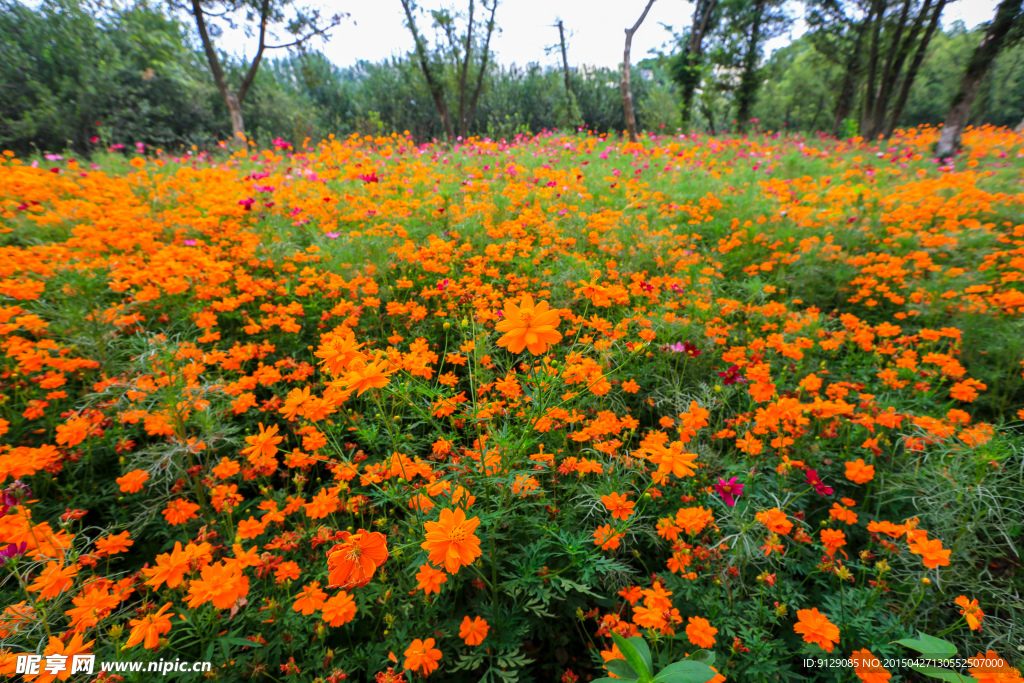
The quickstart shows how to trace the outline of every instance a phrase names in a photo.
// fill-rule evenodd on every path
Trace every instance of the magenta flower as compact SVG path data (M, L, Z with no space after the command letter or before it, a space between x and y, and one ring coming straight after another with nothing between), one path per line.
M825 485L817 473L815 469L807 469L805 473L806 475L806 483L812 486L818 494L824 497L833 493L833 489Z
M735 497L742 495L744 484L737 483L737 477L734 476L727 482L720 478L714 486L715 490L723 499L727 506L731 507L735 505Z

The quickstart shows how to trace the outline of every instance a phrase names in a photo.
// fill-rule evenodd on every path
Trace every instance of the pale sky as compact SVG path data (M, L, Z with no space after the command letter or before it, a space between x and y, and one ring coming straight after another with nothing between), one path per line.
M545 55L545 47L558 45L558 31L553 25L560 17L568 33L568 58L571 66L582 64L615 67L622 62L625 28L635 23L646 4L645 0L502 0L497 9L496 22L502 30L491 40L499 63L524 65L530 62L557 65L561 57L554 51ZM404 14L400 0L298 0L298 4L317 7L326 15L347 11L351 16L335 29L326 43L313 44L338 66L352 65L360 59L375 62L406 53L414 46L404 22ZM672 36L660 24L672 25L677 31L691 20L694 3L682 0L657 0L633 40L632 52L634 64L644 58L650 50L661 48ZM947 26L960 19L970 28L993 17L997 0L954 0L944 9L943 24ZM221 48L237 54L252 50L255 42L233 33L226 33L220 42ZM465 11L467 0L419 0L424 8L452 7ZM791 37L786 35L768 44L768 52L788 43ZM430 18L421 15L417 19L421 32L430 31ZM798 20L793 31L793 38L803 31L803 22ZM802 16L802 8L795 3L790 9L792 15ZM481 5L477 2L478 18Z

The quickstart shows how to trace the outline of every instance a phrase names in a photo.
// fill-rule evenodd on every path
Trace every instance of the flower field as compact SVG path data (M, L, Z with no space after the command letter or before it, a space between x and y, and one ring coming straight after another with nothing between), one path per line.
M1024 136L993 127L969 130L956 160L930 159L937 131L905 130L886 143L758 135L748 138L654 137L634 145L601 136L540 135L509 144L473 139L450 148L391 135L175 156L146 149L78 161L56 157L0 161L0 608L0 673L22 681L76 680L70 669L46 669L47 655L95 654L97 662L210 661L210 672L174 674L179 680L358 681L587 681L609 676L643 681L938 680L1019 681L1024 647ZM101 672L96 680L152 680L152 674ZM44 656L37 674L17 669L25 652ZM929 670L912 658L945 660Z

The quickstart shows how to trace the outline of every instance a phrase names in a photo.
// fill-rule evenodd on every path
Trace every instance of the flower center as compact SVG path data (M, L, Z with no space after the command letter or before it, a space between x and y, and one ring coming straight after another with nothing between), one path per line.
M450 541L456 543L462 542L466 539L469 534L468 533L462 525L453 528L448 535Z

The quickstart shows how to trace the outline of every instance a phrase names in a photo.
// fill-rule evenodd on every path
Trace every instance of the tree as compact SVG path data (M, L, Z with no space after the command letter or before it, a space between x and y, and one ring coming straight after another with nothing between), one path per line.
M821 59L842 68L842 75L836 86L836 97L832 120L831 135L837 136L844 122L850 115L854 108L862 72L863 45L869 23L866 17L858 20L854 16L860 9L856 3L837 0L810 0L807 4L806 20L809 28L807 35Z
M318 10L294 7L293 0L186 0L171 0L174 7L191 15L195 23L216 86L228 110L235 138L244 135L245 130L242 112L242 104L253 83L266 50L301 48L315 36L325 37L331 29L340 24L342 17L336 13L325 25ZM219 25L208 23L207 18L223 19L231 28L237 28L233 17L245 12L246 35L251 35L252 23L256 21L258 40L255 53L237 87L230 86L213 39L222 33ZM283 25L292 40L283 43L268 44L267 40L275 25Z
M564 81L565 91L565 110L564 119L566 125L577 126L582 122L580 115L577 101L571 85L570 71L568 63L565 32L562 19L558 19L555 25L558 29L559 33L559 43ZM553 48L547 48L548 51Z
M1021 0L1003 0L997 7L994 19L986 30L982 39L971 56L945 121L936 150L936 155L941 158L953 155L959 147L962 133L967 124L973 103L981 87L982 82L990 66L1001 49L1007 44L1019 40L1024 32L1024 10Z
M623 64L622 69L621 88L628 135L630 142L637 142L637 129L630 80L631 43L633 36L643 22L655 0L649 0L641 15L633 27L625 29L625 42Z
M930 42L938 24L947 0L871 0L867 21L871 39L868 56L861 115L860 132L866 138L892 134ZM915 53L909 67L903 71L910 53Z
M469 0L465 32L460 35L457 23L459 16L447 10L430 11L439 37L433 50L428 52L427 43L417 26L414 14L418 8L413 0L401 0L406 17L406 23L413 37L415 54L448 138L453 140L455 132L449 108L445 85L445 71L453 73L457 91L459 136L466 137L474 117L492 55L490 44L492 36L497 27L495 17L498 0L481 0L480 4L485 12L489 12L488 20L481 27L476 21L476 0ZM471 73L475 82L470 90ZM482 48L475 47L482 42Z
M726 59L732 70L739 70L739 80L735 87L736 127L738 132L745 132L762 83L760 72L764 45L766 41L779 35L789 26L791 20L783 10L783 0L726 0L723 9L727 31L719 54Z
M705 36L716 28L718 14L716 10L719 5L718 0L696 0L690 31L683 38L684 49L670 63L670 72L673 80L680 87L682 129L685 133L689 129L696 90L701 80Z

